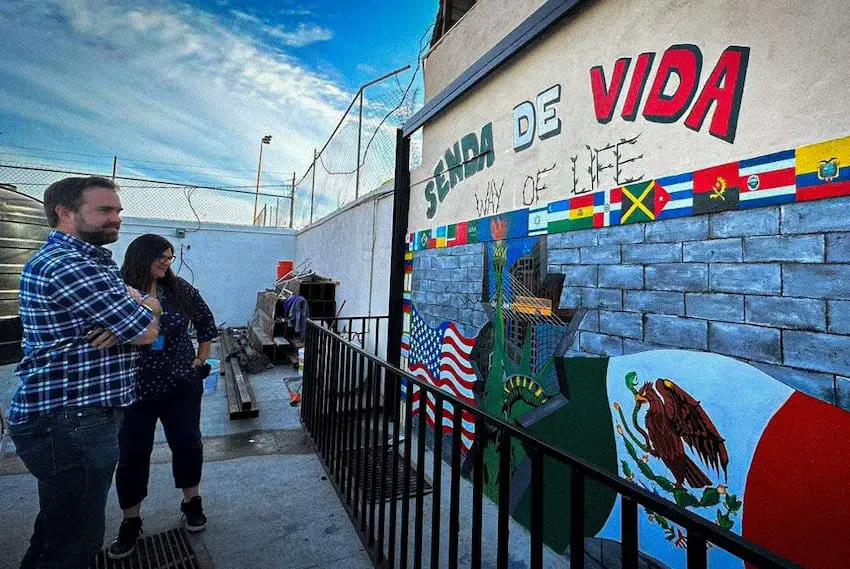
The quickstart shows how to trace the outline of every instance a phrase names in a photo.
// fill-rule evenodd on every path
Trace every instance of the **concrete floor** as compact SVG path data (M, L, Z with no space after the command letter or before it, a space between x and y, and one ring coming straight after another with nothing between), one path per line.
M354 529L300 425L299 408L290 406L284 378L296 379L294 370L289 366L275 368L250 377L260 408L259 418L234 421L228 420L226 396L221 381L218 392L204 397L201 421L205 444L205 462L202 488L205 510L210 520L208 527L193 540L196 550L208 553L211 568L315 569L334 568L366 569L373 566ZM13 445L6 441L6 453L0 452L0 569L15 568L25 550L38 506L36 482L12 453ZM149 496L143 505L144 530L149 534L180 526L179 505L181 492L174 488L170 470L170 455L160 427L151 472ZM13 366L0 366L0 405L6 409L17 382L13 374ZM107 531L104 546L113 539L121 518L113 486L107 508Z

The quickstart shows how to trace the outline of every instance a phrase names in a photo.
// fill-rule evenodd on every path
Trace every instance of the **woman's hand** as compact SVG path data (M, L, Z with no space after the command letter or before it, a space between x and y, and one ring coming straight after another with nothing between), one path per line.
M136 289L128 285L127 284L126 288L129 295L135 302L141 304L143 300L143 295Z
M97 328L86 334L86 339L93 348L98 349L105 349L110 348L117 344L119 339L116 335L109 331L102 328Z
M204 361L199 358L195 358L192 362L192 366L195 367L199 367L203 365L204 363Z

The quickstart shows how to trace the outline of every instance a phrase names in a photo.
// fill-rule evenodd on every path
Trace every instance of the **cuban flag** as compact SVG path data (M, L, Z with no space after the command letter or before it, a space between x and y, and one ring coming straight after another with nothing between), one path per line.
M660 178L656 182L666 189L670 197L669 201L662 211L658 214L657 219L660 220L693 215L693 192L694 188L693 173L687 173Z

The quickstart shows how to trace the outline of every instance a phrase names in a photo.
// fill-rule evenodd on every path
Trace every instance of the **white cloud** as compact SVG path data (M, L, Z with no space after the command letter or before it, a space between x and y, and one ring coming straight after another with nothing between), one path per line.
M62 146L168 162L247 170L244 179L229 178L222 183L252 185L255 175L248 172L257 159L259 140L265 133L274 135L273 145L265 147L264 172L303 172L312 159L312 149L321 145L353 95L324 75L308 68L284 49L270 47L234 27L232 20L185 5L177 5L161 0L141 4L125 0L3 0L0 9L0 112L17 117L33 132L4 133L3 141L42 146ZM305 25L291 29L264 30L290 47L330 39L333 33L317 26ZM264 183L279 183L291 179L291 175L264 174ZM253 15L231 13L235 19L249 22ZM33 139L35 131L48 133L51 140Z
M330 41L333 37L333 32L326 28L320 26L304 24L303 23L298 25L295 30L291 30L282 26L262 26L262 30L269 35L282 40L285 45L292 47L301 47L322 41Z

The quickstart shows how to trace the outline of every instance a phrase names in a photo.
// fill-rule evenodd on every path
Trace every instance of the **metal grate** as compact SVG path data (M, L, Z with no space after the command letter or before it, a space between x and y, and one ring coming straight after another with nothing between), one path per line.
M202 569L196 556L188 540L184 528L179 528L152 535L140 540L136 549L129 557L117 561L109 559L105 550L99 552L91 569Z
M353 472L356 467L359 454L361 467L360 477L361 483L361 490L365 492L367 501L371 500L372 476L372 461L377 460L376 470L377 482L376 487L378 492L381 492L382 480L384 489L382 499L387 500L404 497L403 481L404 477L404 459L395 447L389 448L386 463L388 468L386 472L383 471L380 454L373 447L364 448L345 451L343 459L349 472ZM410 496L416 496L416 478L417 474L416 465L412 462L409 470L410 482ZM392 484L393 478L392 467L394 456L398 457L396 476L398 481L396 495L392 496ZM429 480L423 476L423 495L431 492L433 488Z

